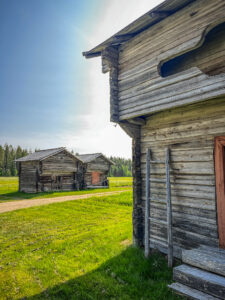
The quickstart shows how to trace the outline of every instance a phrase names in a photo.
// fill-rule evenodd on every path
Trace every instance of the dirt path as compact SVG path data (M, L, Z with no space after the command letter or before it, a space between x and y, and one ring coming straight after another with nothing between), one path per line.
M113 195L121 193L127 191L125 190L121 190L123 191L106 192L78 195L74 195L59 197L49 198L45 198L29 200L24 200L14 201L10 202L0 203L0 213L2 213L30 207L36 206L40 206L49 204L53 203L69 201L83 199L85 199L93 197L99 197L107 195Z

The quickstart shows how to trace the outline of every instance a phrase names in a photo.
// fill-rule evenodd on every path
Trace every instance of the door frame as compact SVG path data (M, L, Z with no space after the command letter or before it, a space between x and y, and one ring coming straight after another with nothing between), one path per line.
M218 227L219 241L219 245L220 247L225 249L225 136L217 136L219 137L215 137L214 143L215 167L216 187L217 209L217 219Z

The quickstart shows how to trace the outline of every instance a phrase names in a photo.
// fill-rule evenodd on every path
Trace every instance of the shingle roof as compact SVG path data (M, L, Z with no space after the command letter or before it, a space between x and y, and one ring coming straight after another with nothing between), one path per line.
M24 157L14 160L17 162L34 161L40 161L46 158L56 154L59 153L64 150L67 151L65 147L61 147L57 148L49 149L37 151ZM77 157L72 154L70 155L74 156L76 159Z
M112 161L107 158L101 153L94 153L92 154L86 154L76 155L79 159L85 163L88 163L92 161L101 156L111 164L115 164Z

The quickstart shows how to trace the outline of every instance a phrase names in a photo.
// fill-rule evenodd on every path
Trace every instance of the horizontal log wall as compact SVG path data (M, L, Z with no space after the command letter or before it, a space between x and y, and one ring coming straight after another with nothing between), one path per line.
M69 174L58 175L56 176L60 177L60 180L57 180L57 177L53 175L41 175L39 178L38 187L38 191L69 191L79 189L79 184L75 178L75 177L74 173L67 173Z
M103 157L99 157L87 164L87 170L88 172L95 171L109 171L110 167L110 165L108 161L106 161Z
M22 192L31 193L36 193L37 191L37 174L39 165L38 162L22 162L21 165L20 169L19 182L20 191Z
M216 209L215 178L214 163L214 137L217 136L225 135L225 98L217 100L216 105L214 100L158 113L148 118L146 123L141 130L141 155L142 191L142 201L140 207L144 212L145 202L146 149L151 147L153 160L165 160L165 151L168 146L171 150L171 188L173 219L173 228L175 251L176 256L180 257L180 249L184 247L188 249L203 244L213 246L218 246L218 239ZM150 245L166 252L167 242L166 207L166 187L164 183L156 182L151 182L150 227ZM161 179L165 178L165 164L152 164L151 169L151 177Z
M225 21L225 2L221 0L208 1L204 0L197 0L186 7L144 31L120 47L119 54L118 92L119 106L119 119L123 120L152 113L166 109L217 97L225 94L225 82L224 65L225 45L223 37L224 30L212 37L216 40L211 40L209 44L199 48L210 30ZM192 56L188 56L184 63L177 69L177 73L163 78L160 74L160 68L163 63L195 48L200 49Z
M25 162L21 162L21 166L19 178L19 182L20 190L28 193L32 193L46 191L51 191L60 190L64 191L77 190L82 189L84 185L84 168L83 163L79 161L74 157L70 155L65 151L59 153L45 159L41 161Z
M78 167L78 160L71 156L65 151L64 151L50 157L43 160L42 163L41 173L44 174L54 174L54 175L67 173L76 172Z

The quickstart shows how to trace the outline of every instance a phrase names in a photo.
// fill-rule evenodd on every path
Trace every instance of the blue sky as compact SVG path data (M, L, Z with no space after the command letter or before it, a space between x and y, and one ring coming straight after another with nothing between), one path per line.
M129 9L121 15L121 6L127 5L127 0L9 0L0 0L0 7L0 125L0 144L8 143L31 148L48 148L60 146L65 146L81 153L101 151L107 155L117 155L131 157L131 141L120 128L113 126L109 121L109 108L108 75L101 74L101 64L99 59L85 60L81 52L88 50L117 31L161 1L150 1L144 0L141 5L135 0L130 0ZM115 23L115 15L119 17Z

